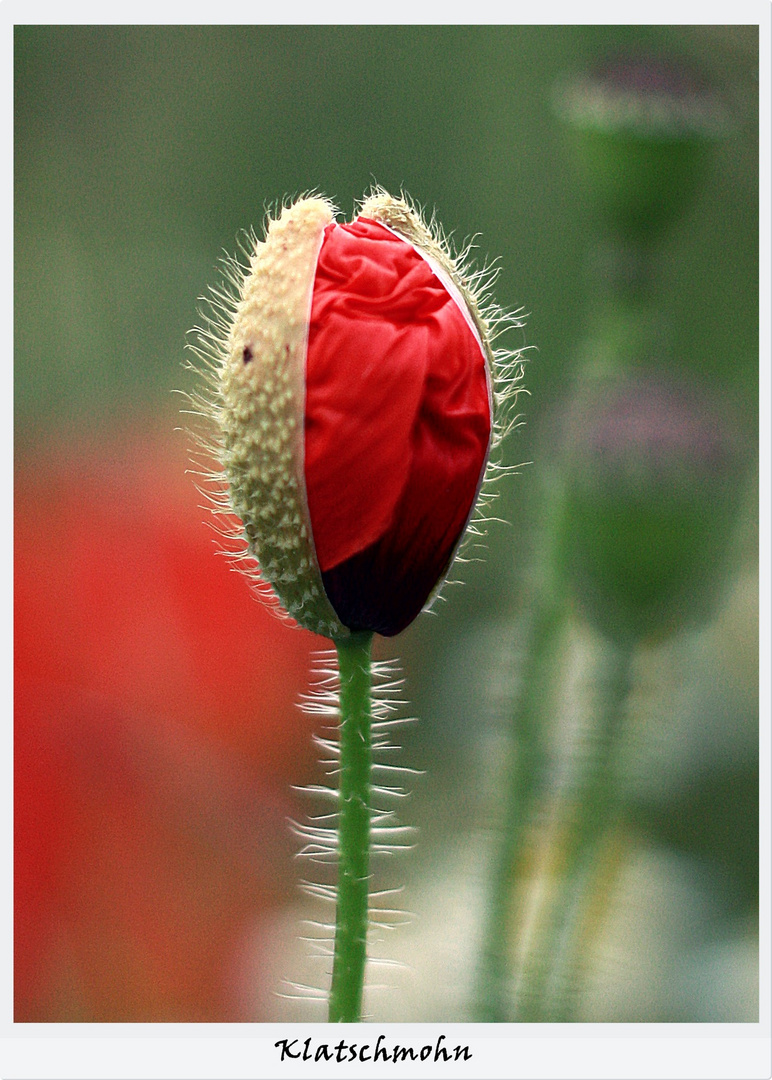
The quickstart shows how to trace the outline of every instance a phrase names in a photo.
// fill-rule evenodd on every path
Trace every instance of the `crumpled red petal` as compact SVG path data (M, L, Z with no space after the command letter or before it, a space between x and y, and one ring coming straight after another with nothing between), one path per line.
M352 629L371 629L387 635L399 632L416 616L445 571L471 511L487 456L491 429L489 392L484 351L459 307L425 259L411 245L380 224L361 217L350 225L328 225L320 252L313 294L306 367L305 480L315 547L326 591L341 621Z

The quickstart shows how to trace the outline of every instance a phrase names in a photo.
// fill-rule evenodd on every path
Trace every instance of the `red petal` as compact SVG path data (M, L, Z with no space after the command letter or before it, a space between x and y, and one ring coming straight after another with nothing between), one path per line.
M331 568L375 541L387 527L407 481L409 462L406 449L421 399L431 336L436 335L437 285L414 250L383 227L371 222L329 226L320 253L314 289L307 355L305 436L305 475L316 553L322 570Z
M471 510L487 455L491 423L485 360L480 344L454 299L427 263L412 246L376 222L361 218L350 225L330 225L321 250L314 289L307 361L306 438L306 484L316 551L331 602L346 626L396 634L418 613L447 566Z

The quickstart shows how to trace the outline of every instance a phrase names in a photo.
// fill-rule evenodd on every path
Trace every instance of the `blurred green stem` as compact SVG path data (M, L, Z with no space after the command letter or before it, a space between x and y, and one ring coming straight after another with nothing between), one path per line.
M533 826L547 770L547 754L544 738L554 674L555 652L565 620L564 595L557 586L559 558L557 550L561 533L564 505L563 487L558 477L547 470L544 477L542 510L543 516L537 548L530 605L531 617L525 636L525 652L520 673L519 688L512 715L510 753L504 779L505 801L499 846L495 858L478 981L477 1008L479 1022L506 1022L511 1020L511 945L521 929L527 894L525 872Z
M580 397L592 385L642 362L649 363L652 356L665 357L669 354L669 329L656 296L655 252L650 244L645 242L607 240L591 248L589 253L591 288L586 310L587 326L584 342L580 349L575 391Z
M511 963L518 937L524 933L530 884L528 865L533 855L534 827L543 804L547 761L545 734L551 724L551 696L559 674L554 666L555 652L565 620L566 569L564 565L564 540L571 523L566 521L562 455L571 452L562 446L552 467L543 467L541 518L535 550L530 630L518 697L513 714L511 758L505 781L505 809L499 850L496 854L482 953L477 1000L480 1021L503 1022L513 1019L533 1022L549 1019L547 996L563 977L556 965L571 966L563 951L572 949L570 941L583 904L604 832L602 822L612 811L611 763L615 746L615 732L627 692L631 647L612 645L600 671L597 727L579 785L575 820L568 828L565 873L555 907L547 915L548 923L516 973L519 986L514 1005ZM662 321L652 304L653 252L647 240L617 239L601 242L592 254L595 300L589 313L591 328L572 394L577 403L599 383L620 371L621 359L633 364L661 343ZM561 1013L567 1006L554 1004Z
M513 717L514 734L509 767L506 774L506 802L500 842L494 867L491 897L482 952L478 999L478 1018L480 1022L505 1022L511 1019L511 966L510 947L522 922L523 909L527 894L524 872L531 829L546 770L546 754L542 739L545 693L550 684L556 643L559 637L564 617L562 606L551 599L538 605L533 617L528 649L522 669L520 693Z
M596 716L588 735L575 789L563 807L564 827L558 830L558 842L564 845L559 865L558 887L521 983L519 1019L524 1022L570 1022L576 1019L584 929L603 844L619 814L620 794L617 779L617 762L625 709L631 686L634 645L632 641L605 642L596 677Z
M338 843L338 880L333 968L329 1007L329 1022L356 1022L360 1020L365 969L369 887L371 748L371 633L354 633L336 642L340 677L340 777Z

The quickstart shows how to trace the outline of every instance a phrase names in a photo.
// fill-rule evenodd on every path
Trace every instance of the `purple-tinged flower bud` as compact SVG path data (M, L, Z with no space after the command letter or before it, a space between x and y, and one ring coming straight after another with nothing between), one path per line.
M704 170L708 146L725 132L729 119L720 98L697 73L683 63L658 56L631 54L612 57L587 74L563 82L556 91L556 108L570 131L581 178L589 199L601 213L607 225L625 235L639 235L661 226L681 212L695 192Z
M724 558L740 487L743 457L737 429L706 393L651 372L599 384L575 410L570 421L567 461L565 530L563 544L569 575L582 608L600 630L612 636L661 632L705 617L724 574Z

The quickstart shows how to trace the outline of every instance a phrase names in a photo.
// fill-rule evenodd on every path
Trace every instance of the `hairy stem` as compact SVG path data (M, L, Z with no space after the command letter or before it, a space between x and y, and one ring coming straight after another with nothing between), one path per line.
M340 777L338 839L338 881L333 968L329 1008L329 1022L356 1022L360 1020L365 967L368 918L370 833L371 737L371 633L356 633L336 642L340 677Z

